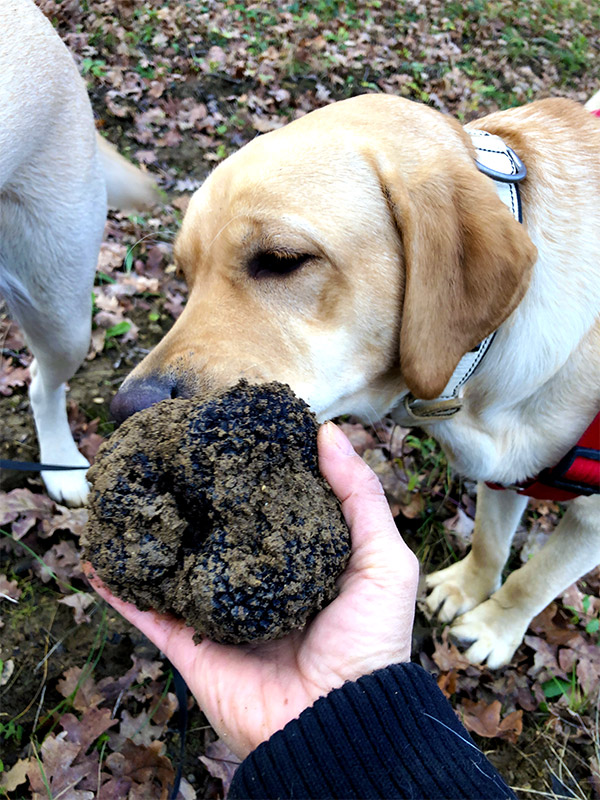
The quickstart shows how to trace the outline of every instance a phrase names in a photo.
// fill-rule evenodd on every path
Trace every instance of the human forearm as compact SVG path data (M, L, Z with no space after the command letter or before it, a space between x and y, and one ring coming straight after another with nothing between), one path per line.
M237 771L230 793L232 800L240 798L369 798L486 799L514 798L513 794L470 738L430 675L415 664L399 664L373 673L330 693L255 750Z

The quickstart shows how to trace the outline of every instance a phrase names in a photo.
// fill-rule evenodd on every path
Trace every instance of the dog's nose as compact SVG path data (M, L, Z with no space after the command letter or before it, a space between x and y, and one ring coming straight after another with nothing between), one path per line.
M112 416L118 424L134 414L163 400L178 396L177 384L175 379L163 376L126 380L113 399L110 406Z

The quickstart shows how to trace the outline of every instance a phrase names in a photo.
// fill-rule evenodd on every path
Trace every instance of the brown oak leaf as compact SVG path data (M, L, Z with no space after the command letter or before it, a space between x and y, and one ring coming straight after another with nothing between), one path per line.
M21 387L27 384L30 378L29 367L14 366L13 357L6 357L0 356L0 395L9 396L13 393L13 389L17 387Z
M502 738L515 743L522 731L522 709L511 712L501 719L501 704L498 699L489 704L482 700L477 702L465 699L460 706L462 720L467 730L472 731L483 737L490 738Z
M226 744L220 738L207 746L204 755L199 756L199 760L204 764L211 776L222 781L224 796L227 797L232 780L237 769L241 762L239 758L233 754Z
M17 601L22 594L22 590L19 588L16 580L10 581L5 574L0 574L0 600Z
M58 602L72 608L74 613L74 619L76 624L88 623L92 620L89 615L85 613L86 609L95 602L95 596L90 593L80 592L74 594L68 595L58 600Z
M104 695L94 680L93 676L80 667L75 666L68 669L63 673L64 677L58 680L56 687L59 693L66 698L73 697L72 702L72 707L79 711L83 711L97 706L105 699Z
M81 567L80 554L72 541L65 540L54 545L45 553L42 564L36 561L34 565L34 569L39 575L42 581L46 583L54 578L60 583L68 583L75 578L80 578L84 576Z
M123 796L131 800L135 798L146 800L167 800L169 789L173 784L175 773L174 769L170 762L162 753L165 744L155 740L148 746L137 745L126 739L119 753L111 753L106 759L105 764L112 774L112 781L121 781L121 786L127 786L128 790ZM105 790L107 794L111 789L111 782L109 779ZM99 795L103 798L104 794Z
M0 492L0 525L11 523L12 536L19 541L35 524L37 520L50 519L54 515L55 505L50 498L42 494L36 494L27 489L15 489L8 493Z

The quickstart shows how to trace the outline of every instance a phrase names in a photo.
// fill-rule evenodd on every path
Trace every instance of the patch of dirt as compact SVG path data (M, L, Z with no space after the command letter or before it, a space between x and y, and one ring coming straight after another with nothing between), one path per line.
M44 701L48 709L61 702L62 698L56 691L56 682L73 663L84 663L93 647L97 632L92 625L81 626L74 623L72 611L66 606L57 604L55 594L49 590L23 599L12 612L3 615L5 623L2 629L2 657L4 662L12 660L16 667L12 676L0 690L0 706L2 713L1 719L11 719L24 726L33 725L40 706L36 701L46 686ZM110 625L111 635L104 643L102 661L97 668L117 672L129 659L122 635L127 626L116 613L107 610L106 624ZM32 559L25 554L15 563L15 574L24 574L32 565ZM49 722L44 716L41 721L42 726Z

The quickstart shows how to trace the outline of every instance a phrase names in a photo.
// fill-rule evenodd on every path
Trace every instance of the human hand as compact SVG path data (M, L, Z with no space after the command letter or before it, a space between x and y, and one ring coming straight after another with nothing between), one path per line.
M143 632L170 660L180 672L215 731L241 759L326 693L377 669L409 659L418 576L418 562L397 531L379 480L352 448L346 436L331 422L320 427L318 438L320 470L339 499L352 537L352 553L348 566L338 580L339 595L304 628L277 640L240 645L222 645L206 639L199 644L193 643L193 632L181 619L151 611L144 612L112 595L87 566L86 571L94 589L131 623Z

